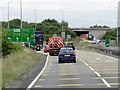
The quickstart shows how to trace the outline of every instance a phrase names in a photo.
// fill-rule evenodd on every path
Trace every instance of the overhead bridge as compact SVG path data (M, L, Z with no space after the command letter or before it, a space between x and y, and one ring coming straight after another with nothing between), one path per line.
M106 32L107 31L112 30L109 28L72 28L71 27L72 31L76 32L77 36L81 36L81 34L91 34L95 37L99 37L99 38L103 36Z

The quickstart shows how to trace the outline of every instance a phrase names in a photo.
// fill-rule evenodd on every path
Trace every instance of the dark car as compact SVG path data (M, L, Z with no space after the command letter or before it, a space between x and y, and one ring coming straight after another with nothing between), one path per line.
M67 48L61 48L61 49L58 55L58 61L59 63L64 62L72 62L76 63L76 55L73 49L71 48L65 47Z
M64 46L67 47L73 48L74 51L75 49L75 47L73 43L71 42L69 42Z
M41 45L36 45L35 48L36 51L40 51L41 49Z

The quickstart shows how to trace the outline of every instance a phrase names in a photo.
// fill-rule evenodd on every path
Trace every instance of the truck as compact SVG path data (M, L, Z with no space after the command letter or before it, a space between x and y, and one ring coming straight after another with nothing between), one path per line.
M39 31L35 31L34 34L34 41L35 49L36 51L40 51L43 47L43 32Z
M48 46L50 47L49 54L49 55L53 56L54 55L58 55L60 50L60 49L64 47L64 39L61 37L56 37L54 36L48 39Z

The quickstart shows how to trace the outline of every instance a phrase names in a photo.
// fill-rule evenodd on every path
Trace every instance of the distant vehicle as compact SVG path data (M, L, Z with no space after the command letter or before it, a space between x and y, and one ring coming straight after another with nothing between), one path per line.
M38 51L40 51L42 47L42 46L38 44L38 45L35 46L35 50Z
M69 43L66 43L65 47L69 47L74 49L72 50L75 50L75 47L73 43L71 42L67 42Z
M90 43L94 44L98 44L102 41L98 38L97 38Z
M39 31L35 31L34 34L34 38L35 40L34 41L35 49L39 48L41 48L37 50L39 50L43 48L43 32Z
M50 51L50 48L47 44L44 48L44 51L45 53Z
M64 39L61 37L52 37L48 39L48 44L50 48L49 54L52 56L54 55L58 55L58 54L60 50L60 49L64 47Z
M61 49L58 55L58 61L59 63L67 61L68 62L72 62L76 63L76 55L73 49L68 47L64 48L61 48Z

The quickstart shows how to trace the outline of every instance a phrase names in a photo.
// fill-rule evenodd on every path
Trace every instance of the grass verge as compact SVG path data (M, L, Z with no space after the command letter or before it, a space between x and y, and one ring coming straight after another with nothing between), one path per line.
M10 82L11 83L14 79L15 80L25 73L28 72L30 72L28 71L38 63L36 62L40 62L38 61L42 60L43 56L42 54L39 54L33 51L28 49L25 49L20 52L16 52L18 53L11 54L6 58L3 60L2 67L2 87L4 88L8 86Z

